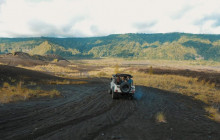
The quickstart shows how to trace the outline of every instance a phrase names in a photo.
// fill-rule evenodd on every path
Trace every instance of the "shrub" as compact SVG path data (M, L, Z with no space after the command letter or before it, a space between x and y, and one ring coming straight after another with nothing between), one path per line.
M58 61L58 59L54 59L53 62L57 63Z
M10 84L6 82L3 83L3 88L10 88Z
M149 74L152 75L153 73L153 69L151 65L149 69Z
M163 112L158 112L156 115L156 121L159 123L166 123L166 120L164 115Z
M209 117L210 118L218 122L220 122L220 114L218 110L219 109L217 109L213 107L207 107L205 108L206 112L208 112L210 114Z

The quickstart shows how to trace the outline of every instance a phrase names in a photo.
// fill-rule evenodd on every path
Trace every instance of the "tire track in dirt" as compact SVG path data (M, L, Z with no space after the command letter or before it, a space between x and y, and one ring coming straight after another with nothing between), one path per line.
M51 132L66 126L68 125L80 123L80 122L90 118L96 117L96 116L106 112L107 111L111 109L114 104L115 103L107 104L105 103L108 101L102 101L103 96L105 92L103 94L103 90L104 89L95 87L96 88L89 89L90 93L92 91L99 91L99 93L92 95L81 101L72 103L73 102L67 102L60 104L54 108L51 107L46 108L39 111L39 114L33 113L29 115L20 120L16 120L16 119L13 121L18 121L24 124L28 125L28 121L29 123L29 129L34 129L30 127L31 124L35 122L39 124L37 125L40 126L38 121L45 122L48 126L40 128L33 132L26 135L27 132L20 134L19 133L20 130L18 130L17 134L19 134L9 138L15 139L32 138L36 138L47 133ZM69 117L74 116L74 119L69 120L65 121L62 120L57 122L55 121L51 121L47 122L48 118L52 120L58 120L63 117L61 117L58 115L54 115L52 111L53 109L57 109L59 114L63 115L68 114ZM74 113L71 107L75 105L76 105ZM92 90L92 89L96 89L97 90ZM26 129L27 131L27 128L23 128ZM51 111L50 108L52 109ZM8 122L11 123L13 122Z
M120 123L112 127L110 127L102 131L102 133L93 137L95 140L120 139L132 140L135 139L139 140L148 139L194 139L199 140L204 139L219 139L220 134L218 131L220 128L219 124L209 119L206 115L207 114L203 108L205 104L201 102L186 96L156 89L145 87L137 86L137 93L143 93L142 98L137 101L137 108L135 112L130 115L127 119ZM158 122L156 118L158 112L162 112L164 116L166 121L163 123Z
M133 101L123 98L119 100L113 100L111 99L111 95L107 94L107 89L103 94L104 96L94 101L95 103L101 102L106 103L106 102L111 102L110 106L108 103L107 104L108 108L107 110L100 113L94 115L90 115L87 117L82 121L78 123L73 123L65 128L66 127L62 128L67 131L71 130L73 132L78 131L81 136L80 138L78 134L74 135L75 140L76 139L85 139L85 140L89 139L93 139L102 131L110 128L119 124L128 118L135 110L137 106L137 104L136 100L133 100ZM60 130L58 131L51 131L52 133L43 136L38 138L39 139L55 139L61 135L63 136L58 139L66 139L64 138L66 135L61 134ZM88 133L84 134L86 132L85 129L90 129L88 128L84 128L85 126L88 127L97 126L92 128ZM92 108L97 110L99 106ZM85 124L89 122L92 124Z
M106 130L118 125L128 119L135 111L137 106L136 101L132 101L132 106L129 106L129 108L124 107L129 105L126 103L128 102L123 102L122 105L119 106L114 112L115 113L112 113L113 111L110 113L110 111L107 115L109 119L108 120L110 123L101 128L95 132L91 134L89 134L91 135L83 140L87 140L94 139L99 135L101 134L99 133L106 131ZM114 115L115 117L116 113L117 115L119 110L121 111L122 110L126 111L124 110L128 111L125 114L127 115L124 115L118 118L119 119L114 119ZM119 107L120 109L118 109Z
M48 106L38 110L37 111L37 113L44 113L50 111L52 109L57 109L61 107L74 101L76 100L73 100L80 97L80 95L78 94L76 95L75 95L72 97L65 99L61 101L59 101L55 103L50 106ZM28 119L26 118L31 117L37 115L35 114L36 112L33 112L29 113L29 114L17 117L15 115L15 117L11 119L9 118L10 119L5 119L1 121L0 122L0 126L5 124L6 123L14 121L22 120L23 119ZM94 87L90 88L82 92L87 92L93 90L98 90L98 88L97 87ZM75 102L73 103L77 104L77 102Z
M131 101L123 99L114 101L111 99L111 95L107 94L107 87L108 83L106 79L102 79L102 85L95 84L90 86L86 91L83 87L77 87L78 92L75 96L70 95L67 99L59 100L55 102L48 103L45 107L43 107L36 111L30 109L26 110L22 116L16 117L7 119L0 122L0 131L6 131L6 133L2 133L1 137L8 139L35 139L57 131L58 130L65 128L69 126L76 126L85 122L89 120L98 119L94 125L99 124L100 119L105 124L100 128L95 129L89 134L88 138L95 138L99 134L101 130L106 129L114 126L118 124L129 117L135 109L136 101ZM81 96L92 92L98 92L91 94L82 100ZM71 87L69 90L61 88L66 92L72 92ZM25 104L20 107L24 106Z
M98 116L106 112L111 109L111 106L108 107L108 108L95 112L94 113L90 115L86 115L82 117L71 120L64 122L60 123L47 127L45 127L41 129L39 129L33 133L25 136L21 136L21 137L16 136L16 139L35 139L39 137L49 133L57 130L67 126L70 125L75 125L79 123L88 119L90 119L94 117Z
M41 137L38 137L38 139L72 139L70 138L86 140L89 139L94 139L94 138L105 130L115 126L121 123L127 119L131 115L135 112L136 108L136 100L132 101L125 99L117 100L112 101L111 97L108 93L105 98L108 100L111 100L114 105L109 107L111 108L110 109L103 113L93 117L87 118L88 119L80 122L81 123L76 123L63 128L60 130L55 131L49 134L49 133Z
M205 104L186 96L156 89L141 86L137 86L136 91L136 100L129 100L125 98L121 98L117 100L112 100L111 95L107 93L107 85L105 86L101 83L96 83L91 85L64 87L62 89L67 97L62 100L52 101L45 105L51 105L40 108L38 113L29 110L25 111L30 113L27 118L15 120L4 124L0 126L0 139L33 139L42 140L46 139L50 140L59 139L59 140L74 139L86 140L91 139L113 139L117 138L128 139L139 139L141 140L146 138L153 139L194 139L201 138L206 139L210 137L214 139L219 138L220 134L217 130L220 130L220 125L206 117L207 114L203 108ZM163 112L166 119L166 123L157 123L155 117L158 112ZM77 89L77 92L71 92Z
M8 121L8 120L1 123L0 132L6 131L10 131L13 132L13 135L8 135L9 138L15 137L13 138L18 138L17 135L22 135L26 133L30 133L31 130L33 130L33 124L37 126L40 126L44 123L48 125L50 123L55 124L57 123L56 120L62 121L64 120L60 119L62 120L59 120L59 117L62 118L61 114L62 115L66 112L67 115L71 117L72 116L78 114L79 118L80 117L79 114L82 113L76 110L74 113L73 110L70 110L71 107L77 105L77 107L83 109L80 111L86 111L86 110L90 104L81 104L78 102L70 102L72 101L71 98L68 102L64 102L57 105L53 105L49 107L44 108L36 112L32 110L31 112L26 112L29 113L28 115L24 114L25 115L24 117L12 119L14 121ZM89 103L89 99L95 101L97 96L90 95L93 97L91 98L90 96L83 100L87 100ZM59 115L56 114L56 111L54 114L54 110L59 110L57 111ZM7 137L7 134L3 134L1 135ZM54 121L50 121L50 119L52 120ZM64 111L64 112L61 111L65 110ZM18 128L18 130L15 129Z

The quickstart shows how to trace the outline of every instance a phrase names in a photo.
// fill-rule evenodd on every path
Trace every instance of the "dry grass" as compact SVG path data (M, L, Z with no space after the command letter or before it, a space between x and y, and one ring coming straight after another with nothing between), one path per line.
M210 114L209 117L209 118L214 120L218 122L220 122L220 112L218 111L219 110L213 107L206 107L205 110Z
M136 84L145 86L152 87L160 89L174 92L183 94L189 96L193 96L193 97L202 101L206 103L220 103L220 90L215 88L215 84L211 84L208 82L203 81L199 82L197 78L188 77L173 75L153 75L141 73L137 73L135 74L134 75L134 80Z
M163 112L158 112L156 115L156 122L161 123L166 123L167 122Z
M23 67L22 65L22 68L24 68L37 71L51 72L56 73L74 73L78 72L78 70L67 67L58 66L53 64L50 64L46 65L39 65L32 67Z
M40 88L34 89L29 89L23 86L22 87L22 82L20 82L16 85L11 85L6 82L2 84L4 85L2 86L4 87L0 88L0 103L6 103L25 100L32 98L43 97L53 97L60 96L60 92L54 89L49 91L41 90Z
M64 66L60 66L53 64L49 64L47 65L39 65L32 67L17 66L19 67L31 70L45 72L50 73L58 77L68 77L68 78L72 77L76 77L80 76L80 71L76 69L79 67L76 65L69 65L65 67Z
M138 65L142 67L145 65L145 66L160 67L170 67L180 69L192 69L190 70L204 69L218 71L220 72L219 66L220 68L220 62L215 61L201 60L184 60L180 61L174 60L146 60L132 59L132 60L120 58L103 58L103 59L85 60L75 60L70 62L72 62L82 64L86 66L91 65L101 66L110 67L114 66L118 64L119 66L124 65L130 66L135 65L135 67Z
M104 77L108 76L108 74L102 71L100 72L98 72L97 75L99 77Z
M109 67L107 67L99 69L95 71L90 71L87 73L91 76L95 76L96 78L96 76L101 77L108 77L108 78L112 76L112 74L127 72L126 71L127 68L118 68L118 67L114 65L115 66Z
M125 59L121 58L105 58L101 59L93 59L83 60L73 61L71 62L78 63L88 66L88 65L92 66L90 65L95 66L93 65L98 66L103 66L110 67L114 65L120 64L125 61L126 61Z
M58 85L65 85L78 84L85 84L88 82L84 81L78 81L64 80L49 80L51 81L46 81L45 84Z
M80 66L77 65L71 64L67 66L74 68L78 68Z

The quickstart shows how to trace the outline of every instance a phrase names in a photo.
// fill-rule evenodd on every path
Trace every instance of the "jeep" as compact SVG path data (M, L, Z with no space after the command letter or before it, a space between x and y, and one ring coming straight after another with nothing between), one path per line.
M133 84L132 76L129 74L116 74L112 75L110 86L110 89L108 90L109 94L112 94L112 98L115 99L119 98L120 95L125 95L129 96L130 99L133 99L135 92L135 86Z

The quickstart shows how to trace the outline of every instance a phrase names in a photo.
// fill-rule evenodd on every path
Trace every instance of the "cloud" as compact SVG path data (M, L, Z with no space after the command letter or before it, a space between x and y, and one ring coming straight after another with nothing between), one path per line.
M215 14L206 16L201 19L200 19L194 23L197 25L201 25L202 26L208 22L211 22L209 21L213 22L212 25L212 27L219 27L220 25L220 12L219 14Z
M186 16L186 13L190 11L192 8L193 10L193 6L187 5L183 7L178 11L171 16L172 19L181 19L185 14Z
M220 17L218 17L213 25L215 27L219 27L220 25Z
M151 21L149 22L142 22L134 23L133 25L137 30L139 32L150 32L151 27L155 26L157 23L156 21Z
M72 28L73 27L78 23L86 19L84 18L86 17L76 17L74 18L67 23L67 24L62 27L63 32L69 32Z
M202 17L194 22L194 25L198 26L200 29L200 33L215 33L215 32L219 34L220 34L220 13L215 13L213 14L207 15Z
M153 26L158 22L155 21L151 21L153 22L144 22L140 23L139 21L139 23L135 23L134 25L136 28L142 30L140 29L145 29Z
M95 25L92 25L91 24L90 29L92 33L93 34L98 35L102 35L100 36L105 35L102 31L100 31L99 27Z
M14 0L0 0L0 37L38 36L69 37L100 36L119 33L155 33L178 32L201 33L207 33L220 34L220 7L219 9L220 1L218 0L171 0L113 0L45 0L16 0L16 4Z
M5 4L5 0L1 0L0 3L1 6L4 2Z
M39 3L47 1L54 1L52 0L25 0L26 2L33 3Z
M0 10L1 12L1 8L4 3L5 5L6 0L1 0L0 3Z
M6 2L6 0L1 0L0 2L0 6Z
M51 36L53 37L60 34L61 33L55 26L45 23L41 21L30 21L29 24L30 30L31 28L32 33L38 36Z
M39 20L33 20L28 23L29 28L32 33L32 35L37 36L42 36L59 37L67 37L71 36L75 37L80 36L86 36L86 34L82 32L84 31L79 30L76 28L74 27L78 24L82 24L81 23L84 19L84 17L77 17L79 18L75 18L69 21L68 24L65 24L61 26L55 26L55 25L51 23L47 23L43 21Z

